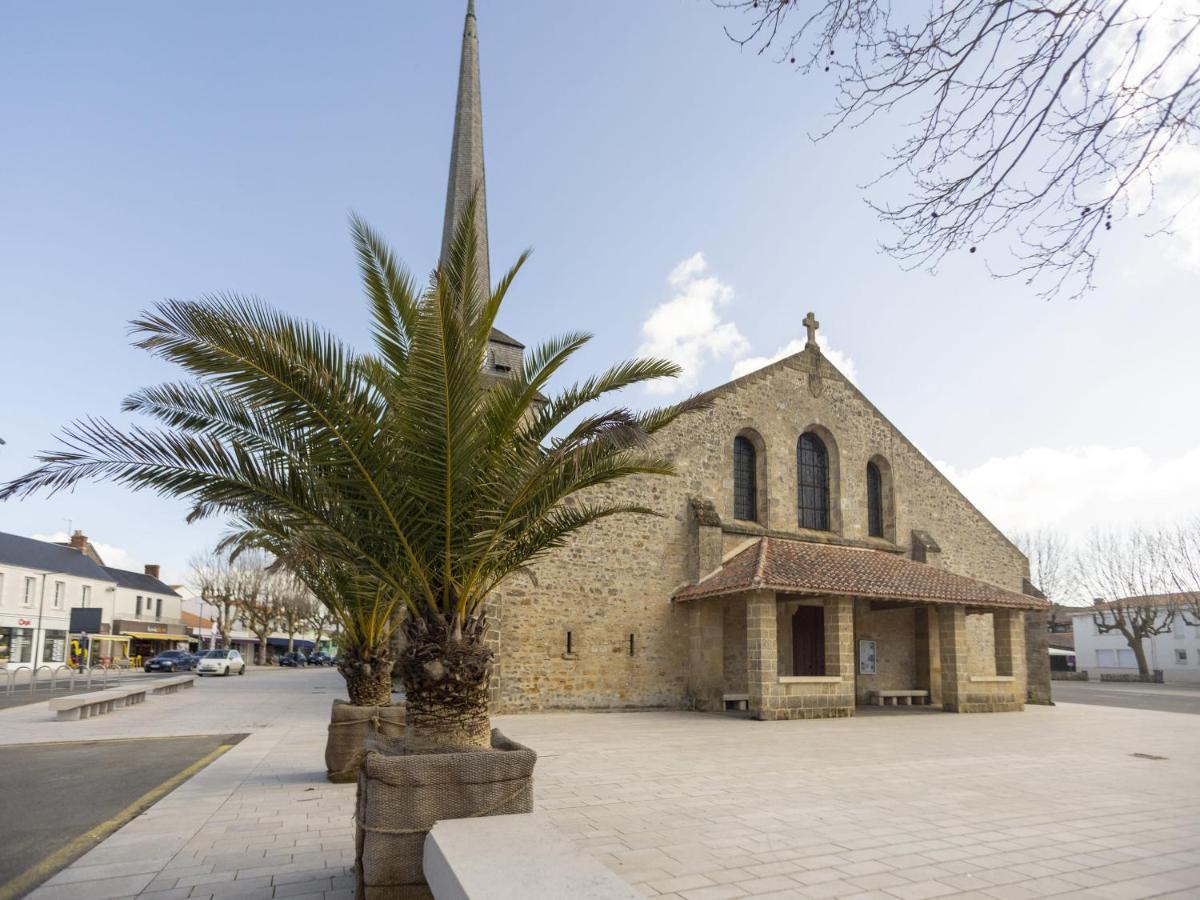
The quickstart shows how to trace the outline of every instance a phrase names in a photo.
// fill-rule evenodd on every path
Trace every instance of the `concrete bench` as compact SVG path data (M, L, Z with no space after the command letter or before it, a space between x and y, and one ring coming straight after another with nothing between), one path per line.
M151 693L156 695L165 694L172 694L184 688L193 688L196 680L196 676L190 675L182 675L163 679L156 679L151 683L152 687Z
M50 711L56 711L58 720L78 720L108 713L125 706L144 703L147 692L147 687L123 687L52 699L48 703Z
M723 708L726 710L749 710L749 694L723 694Z
M425 841L423 853L424 874L434 899L441 900L634 900L642 895L596 859L581 851L539 813L445 820L435 823Z
M900 705L901 700L906 705L913 705L914 701L919 705L929 705L929 692L924 690L874 690L869 692L875 704L879 706L885 706L890 699L892 705Z

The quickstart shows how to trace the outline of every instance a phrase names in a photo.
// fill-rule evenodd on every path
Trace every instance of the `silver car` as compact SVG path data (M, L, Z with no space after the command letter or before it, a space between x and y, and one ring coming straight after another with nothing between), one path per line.
M208 650L201 657L196 670L200 676L217 674L227 676L233 673L244 676L246 668L246 663L237 650L228 649Z

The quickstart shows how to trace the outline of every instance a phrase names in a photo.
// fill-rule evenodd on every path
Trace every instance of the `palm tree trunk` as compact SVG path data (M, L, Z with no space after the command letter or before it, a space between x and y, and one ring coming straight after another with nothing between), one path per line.
M400 660L400 670L406 694L406 737L409 750L427 752L450 747L490 747L489 691L492 653L485 641L486 620L480 615L467 620L460 636L453 635L443 622L412 616L405 623L406 644Z
M348 644L339 648L337 659L338 670L345 679L350 703L357 706L387 706L392 704L392 689L391 674L394 662L387 644L380 647L362 647Z

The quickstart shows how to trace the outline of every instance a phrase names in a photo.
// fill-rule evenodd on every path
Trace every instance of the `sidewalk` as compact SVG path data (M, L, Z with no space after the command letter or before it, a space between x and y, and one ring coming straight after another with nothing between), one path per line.
M763 723L677 712L610 714L570 713L498 717L495 725L538 751L537 803L570 838L648 895L674 900L712 900L750 896L782 898L863 897L903 900L947 896L1016 900L1039 896L1107 898L1196 897L1200 887L1200 716L1065 705L1006 715L896 715L802 722ZM247 739L31 895L35 898L350 898L355 785L331 785L324 781L323 752L329 703L343 692L336 671L276 671L205 681L195 689L93 720L59 723L31 707L0 712L0 742L86 739L139 734L250 732Z

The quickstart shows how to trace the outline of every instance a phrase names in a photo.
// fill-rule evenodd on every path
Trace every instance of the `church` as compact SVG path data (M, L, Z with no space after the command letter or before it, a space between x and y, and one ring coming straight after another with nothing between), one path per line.
M953 712L1021 711L1026 702L1050 702L1045 600L1029 581L1027 559L822 353L816 340L818 319L810 312L804 321L809 336L804 350L707 392L709 408L682 418L655 437L657 449L675 462L676 477L640 476L604 488L609 497L655 509L662 517L625 516L591 525L562 549L504 583L489 601L493 711L665 708L734 711L762 720L851 716L866 706L922 705ZM477 22L470 2L464 28L442 251L472 195L476 198L485 283L489 284L482 109ZM523 344L496 329L484 364L489 376L501 379L519 363Z

